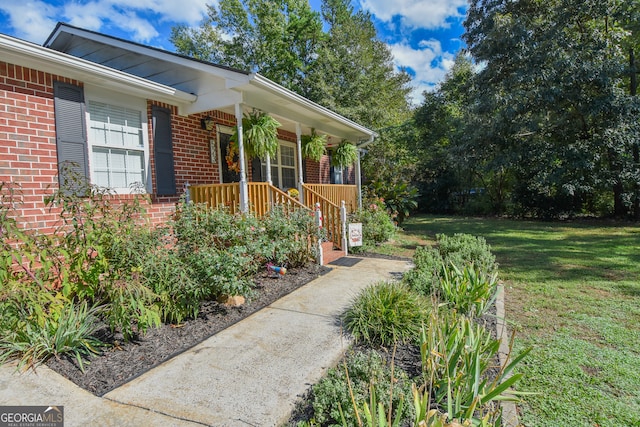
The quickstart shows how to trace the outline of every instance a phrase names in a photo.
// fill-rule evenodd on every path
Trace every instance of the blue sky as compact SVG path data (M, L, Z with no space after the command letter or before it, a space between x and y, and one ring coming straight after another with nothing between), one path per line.
M206 4L217 4L216 0L0 0L0 32L40 44L44 42L58 21L172 51L173 47L168 40L171 27L177 24L197 26L206 13ZM421 92L431 89L441 81L452 64L457 51L463 46L460 37L463 32L462 23L468 0L352 0L353 6L370 11L381 39L388 44L394 56L396 65L406 67L413 77L413 103L420 103L422 99ZM321 0L310 0L312 7L319 11Z

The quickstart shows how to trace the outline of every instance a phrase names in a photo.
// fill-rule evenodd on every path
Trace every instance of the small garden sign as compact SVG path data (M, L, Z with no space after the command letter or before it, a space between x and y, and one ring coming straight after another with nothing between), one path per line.
M351 223L348 225L349 247L362 246L363 242L362 223Z

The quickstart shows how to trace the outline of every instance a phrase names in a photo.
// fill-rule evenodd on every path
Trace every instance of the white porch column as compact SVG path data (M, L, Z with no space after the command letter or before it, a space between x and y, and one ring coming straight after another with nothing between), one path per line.
M303 161L302 157L301 136L301 127L300 123L296 123L296 138L297 148L298 170L298 183L299 201L304 204L303 193L303 183L304 185L303 176Z
M358 208L361 209L362 207L362 194L361 171L361 156L362 150L358 148L357 151L357 159L355 167L355 180L357 188L358 196Z
M265 160L266 164L266 172L265 181L269 184L271 185L272 183L270 155L269 156L268 152Z
M246 175L245 158L243 139L243 130L242 119L243 117L242 104L236 102L235 107L235 114L237 123L238 143L240 175L240 210L244 213L248 212L249 201L248 200L248 187Z

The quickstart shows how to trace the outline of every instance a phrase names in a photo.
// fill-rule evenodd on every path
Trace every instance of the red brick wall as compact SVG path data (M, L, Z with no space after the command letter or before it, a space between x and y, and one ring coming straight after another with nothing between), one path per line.
M57 186L57 162L53 91L53 79L78 85L80 82L11 64L0 62L0 183L5 183L3 193L7 196L7 183L15 189L17 215L21 223L28 228L36 228L48 232L57 226L57 211L50 212L45 206L44 198L52 193Z

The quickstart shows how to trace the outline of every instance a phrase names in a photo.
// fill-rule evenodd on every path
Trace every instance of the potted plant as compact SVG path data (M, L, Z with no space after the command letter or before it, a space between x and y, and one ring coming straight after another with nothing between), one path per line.
M316 161L320 161L326 150L327 139L327 135L320 135L316 134L315 129L312 128L311 135L302 135L301 138L302 157L310 159Z
M250 157L257 157L264 160L268 155L272 158L276 156L278 144L277 129L281 124L271 116L261 111L255 109L250 114L245 113L242 120L243 132L243 139L245 150ZM237 128L232 137L232 141L237 141Z
M344 139L332 152L332 157L331 162L334 167L338 167L342 168L347 167L355 163L358 158L357 147Z

